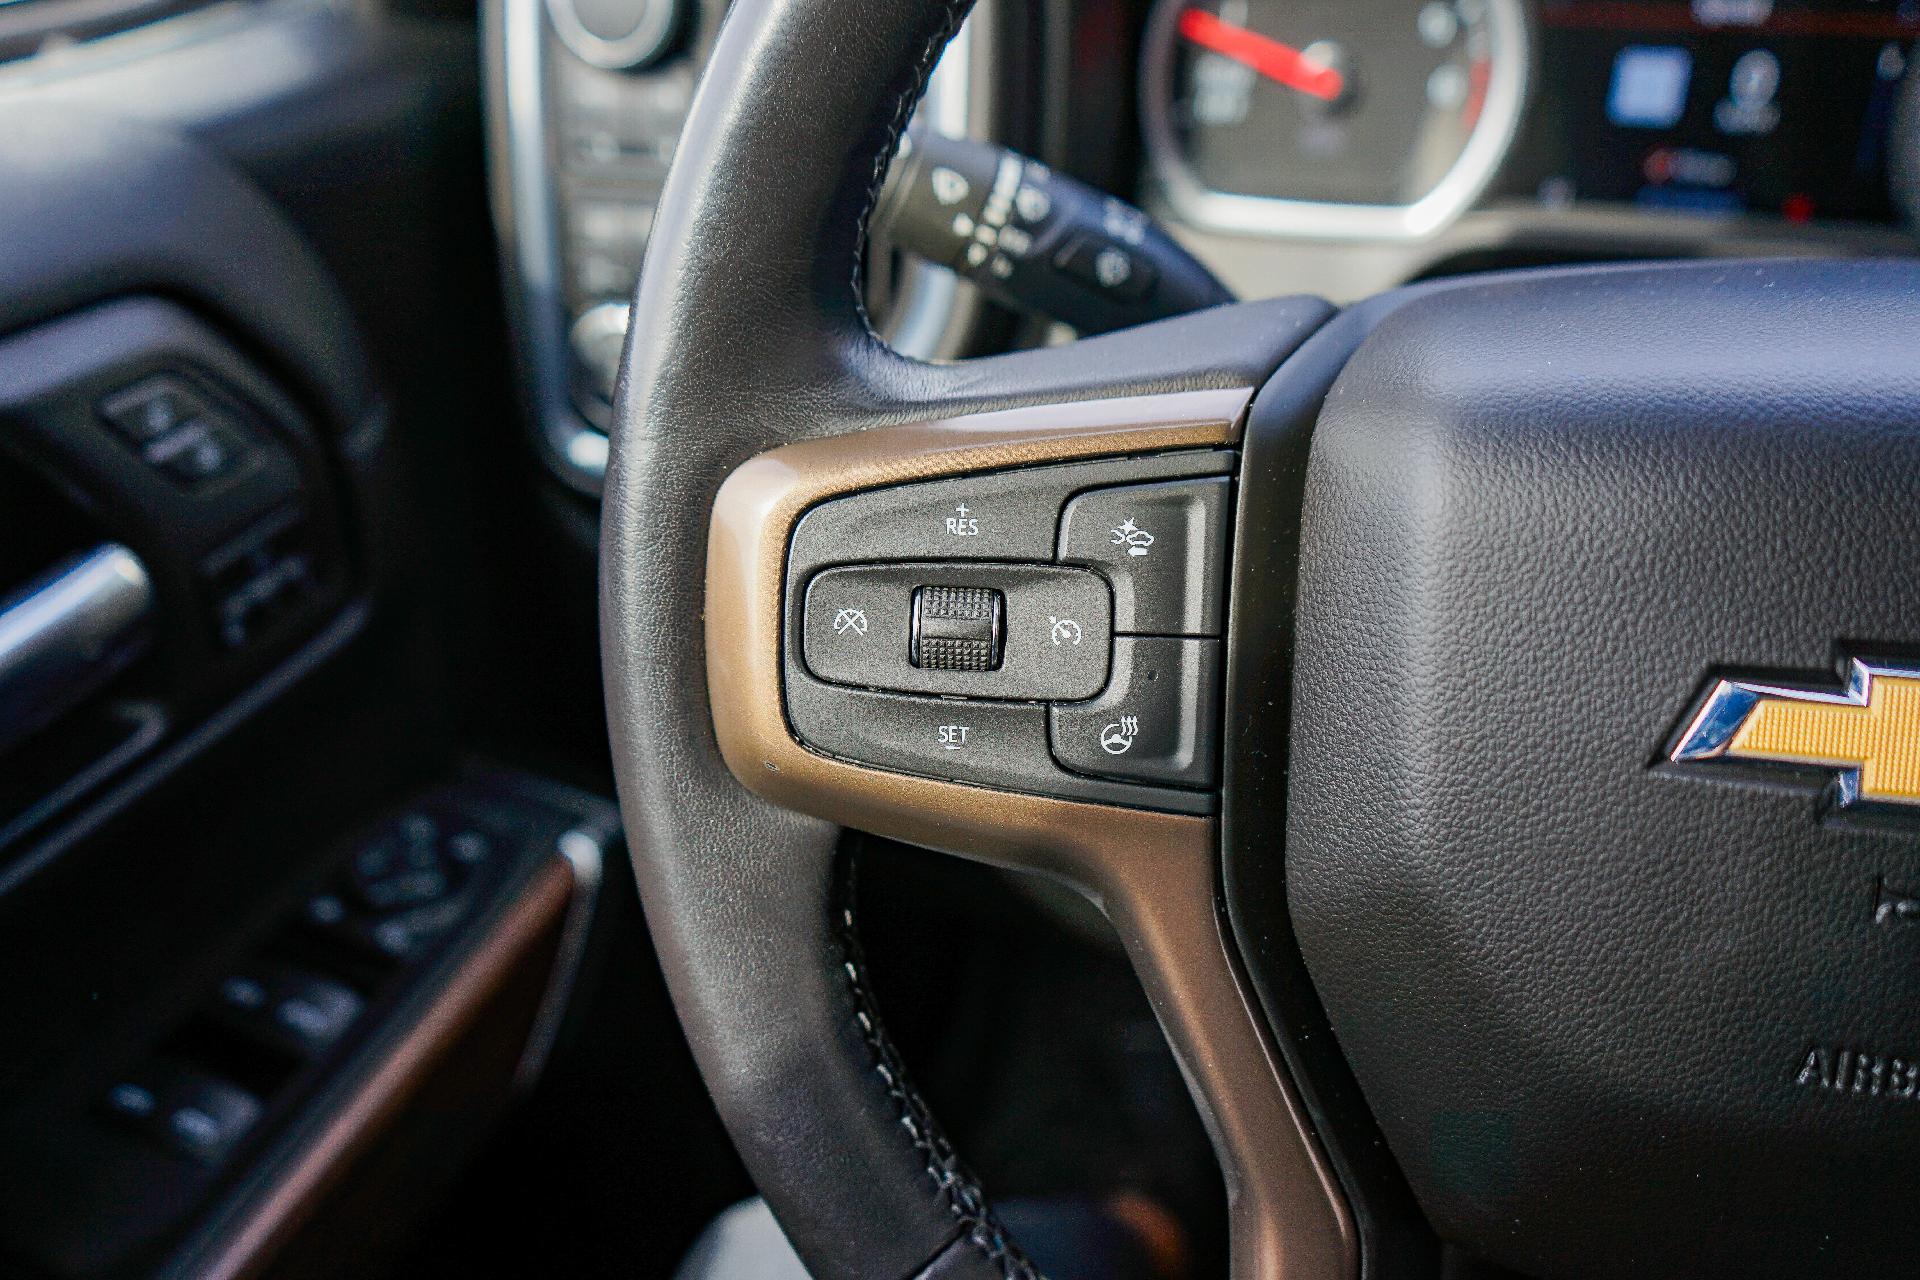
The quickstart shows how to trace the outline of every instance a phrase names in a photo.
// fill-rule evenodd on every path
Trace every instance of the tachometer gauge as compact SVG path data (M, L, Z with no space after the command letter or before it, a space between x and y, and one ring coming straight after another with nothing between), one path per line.
M1438 231L1472 203L1493 175L1518 126L1527 74L1527 32L1518 0L1160 0L1150 21L1143 71L1144 120L1153 173L1176 214L1195 224L1220 230L1330 238L1412 239Z

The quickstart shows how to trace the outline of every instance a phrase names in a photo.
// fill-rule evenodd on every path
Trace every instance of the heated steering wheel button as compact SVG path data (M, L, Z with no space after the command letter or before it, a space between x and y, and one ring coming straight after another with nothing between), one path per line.
M1083 775L1205 789L1217 783L1221 646L1216 640L1120 637L1114 640L1113 677L1104 695L1088 703L1052 708L1050 730L1053 755L1065 767Z
M1225 476L1098 489L1080 494L1067 504L1060 528L1059 557L1064 562L1096 566L1108 575L1114 590L1115 628L1118 632L1160 635L1220 635L1222 628L1230 490Z

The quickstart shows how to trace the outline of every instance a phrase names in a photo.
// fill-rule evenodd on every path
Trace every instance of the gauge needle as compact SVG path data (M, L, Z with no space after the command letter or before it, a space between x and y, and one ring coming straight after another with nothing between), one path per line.
M1329 103L1340 97L1346 85L1340 71L1319 64L1292 47L1250 29L1226 21L1215 14L1199 8L1188 8L1179 15L1178 28L1180 34L1197 45L1240 63L1282 85Z

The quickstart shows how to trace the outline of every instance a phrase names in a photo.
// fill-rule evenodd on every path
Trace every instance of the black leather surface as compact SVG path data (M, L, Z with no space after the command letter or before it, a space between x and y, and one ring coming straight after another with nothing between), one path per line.
M1920 266L1798 263L1597 270L1499 278L1409 302L1382 322L1335 384L1312 442L1304 512L1287 860L1292 915L1310 972L1378 1121L1440 1233L1516 1269L1543 1276L1908 1274L1920 1242L1920 1105L1795 1083L1810 1046L1920 1056L1920 932L1875 924L1876 882L1920 884L1920 846L1911 827L1865 827L1824 820L1813 787L1653 767L1710 672L1722 667L1832 676L1838 647L1896 656L1920 641Z
M854 268L881 161L961 10L931 0L877 7L862 0L744 0L733 9L695 102L656 219L614 418L602 546L602 628L610 720L621 798L650 926L696 1056L749 1169L817 1280L841 1277L983 1276L1017 1271L971 1237L993 1235L974 1194L912 1136L913 1111L880 1072L847 975L835 894L836 830L759 801L730 778L713 742L703 661L701 610L709 503L727 472L754 453L792 440L971 410L1136 392L1257 384L1329 311L1318 301L1294 299L1213 311L1054 350L934 367L901 359L874 340L858 308Z

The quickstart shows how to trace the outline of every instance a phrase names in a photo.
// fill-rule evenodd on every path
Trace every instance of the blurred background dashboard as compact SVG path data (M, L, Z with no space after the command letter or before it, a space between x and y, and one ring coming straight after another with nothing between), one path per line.
M1146 208L1241 297L1311 291L1345 302L1419 278L1504 267L1656 257L1912 253L1920 190L1920 123L1908 67L1920 21L1916 0L982 0L936 75L919 123L1003 144ZM726 6L718 0L488 0L489 100L496 207L530 413L547 460L574 490L591 495L605 458L604 425L630 294L680 127ZM870 302L901 349L935 359L1050 339L1044 327L1001 312L942 269L890 254L880 245Z

